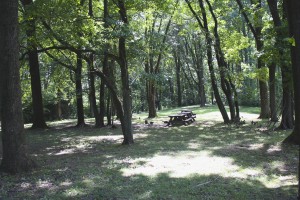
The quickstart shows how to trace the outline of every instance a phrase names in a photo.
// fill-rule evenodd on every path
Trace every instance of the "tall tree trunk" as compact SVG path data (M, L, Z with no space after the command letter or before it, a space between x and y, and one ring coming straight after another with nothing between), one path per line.
M212 51L212 40L209 33L208 23L207 21L206 12L204 6L203 0L199 0L203 21L203 26L205 31L205 35L207 46L207 60L209 68L211 81L214 94L217 104L223 118L225 124L230 122L227 112L225 108L218 90L217 81L215 75L213 64Z
M75 73L75 78L76 92L76 96L77 114L77 127L81 127L86 125L85 123L84 116L83 99L82 82L82 56L80 51L78 54L77 52L77 65Z
M294 92L295 120L295 126L293 131L292 134L287 137L284 141L285 143L289 143L296 144L300 145L300 83L299 79L300 75L300 56L299 58L300 52L300 11L299 13L300 7L300 1L298 0L285 0L283 1L287 9L290 36L295 38L295 45L291 45L291 53L293 73ZM299 163L300 157L300 153L299 151L298 166L298 199L300 199L300 161Z
M257 12L255 14L254 18L257 19L253 25L250 21L249 18L246 13L241 1L242 0L236 0L237 3L240 9L243 16L244 16L245 20L255 39L256 47L256 48L258 52L262 52L263 50L264 44L262 40L262 24L263 23L258 20L262 20L261 11L260 13L261 5L261 0L252 0L251 3L254 7ZM269 100L268 91L268 87L267 82L263 80L259 80L260 98L260 104L261 110L259 118L263 118L262 119L271 117L270 116ZM257 68L260 69L264 67L264 63L261 56L259 56L257 60Z
M268 0L268 3L269 7L273 20L276 32L276 46L279 46L278 50L278 54L280 57L280 63L282 79L282 89L283 93L282 98L282 113L281 122L278 128L279 129L292 129L294 126L292 102L293 100L292 96L291 77L291 68L285 64L284 53L284 49L283 49L285 46L284 42L284 38L289 37L285 34L285 30L282 25L282 21L280 17L277 5L277 0Z
M14 174L20 172L30 170L34 165L33 161L28 157L27 150L22 113L21 90L19 70L19 47L18 38L19 34L18 19L18 0L12 0L10 1L0 1L0 76L0 83L1 121L2 135L3 155L0 170L6 172Z
M39 63L37 48L35 40L36 29L35 24L35 19L32 19L28 12L28 8L33 4L33 0L21 0L23 6L24 6L26 21L26 31L28 51L28 56L30 72L31 84L32 97L33 115L33 123L32 128L43 128L41 129L47 128L47 126L44 117L44 111L41 87L41 85Z
M121 120L122 124L122 129L124 137L123 144L132 144L134 143L133 139L132 126L132 103L130 86L129 81L128 66L126 54L126 40L124 36L120 36L119 41L119 54L121 73L122 90L123 102L123 115L120 120ZM119 13L122 21L123 21L125 26L129 25L128 24L127 13L124 0L118 0Z
M214 31L213 31L215 39L215 46L214 44L216 56L220 74L221 82L221 87L226 97L229 107L232 121L239 120L236 116L235 109L235 105L237 105L238 107L237 98L235 98L236 102L236 104L234 104L233 93L232 89L236 89L231 79L228 75L229 72L228 65L225 60L224 54L221 48L221 45L218 30L218 22L217 18L214 13L213 9L209 1L210 0L206 0L210 12L213 17L214 23Z
M207 60L209 68L211 81L213 90L214 92L215 99L224 121L224 123L229 123L230 121L227 112L225 108L218 90L217 81L215 75L213 64L212 49L212 40L210 36L209 31L207 19L205 10L203 2L203 0L199 0L203 21L203 26L205 30L205 35L207 46Z
M204 74L203 57L200 43L199 46L199 48L196 47L196 43L195 46L195 52L197 52L196 61L197 61L196 65L197 67L196 71L197 71L198 84L198 88L200 101L200 107L205 107L206 100L205 89L204 84L205 86L204 79Z
M100 88L100 95L99 106L100 110L99 117L99 127L103 127L105 126L104 122L105 112L106 114L105 107L105 84L102 79L101 81ZM103 63L103 73L106 74L107 74L108 64L108 53L109 45L107 42L104 46ZM109 25L108 22L109 13L108 10L108 1L106 0L104 0L104 27L107 29Z
M176 69L176 75L177 91L177 106L180 107L182 106L182 98L181 81L181 62L179 53L175 50L174 52L174 56Z
M100 92L99 90L100 95L98 96L100 96L99 103L100 112L99 113L99 126L97 127L104 127L104 123L105 111L105 84L102 79L100 85Z
M276 83L275 77L276 67L275 63L271 63L269 67L269 85L270 103L270 115L271 119L269 119L273 122L277 122L278 120L276 106L276 88L275 81Z
M174 91L173 82L171 78L171 77L168 78L169 92L169 97L171 102L171 106L175 105L174 104Z
M108 126L112 125L112 110L111 101L111 97L108 93L107 97L106 108L107 124Z
M100 117L99 114L97 106L96 97L95 81L95 77L94 73L93 73L95 69L94 68L94 56L95 55L91 54L89 55L89 59L87 63L88 65L89 71L88 76L89 74L90 88L89 93L89 97L91 104L93 115L95 119L95 127L100 127L101 125Z
M288 143L296 144L300 145L300 83L299 79L300 75L300 56L299 58L300 52L300 11L299 13L300 7L300 1L296 0L287 0L283 1L285 2L287 6L287 10L289 26L290 36L295 38L295 45L291 45L291 54L293 73L294 92L294 96L295 120L295 125L293 131L283 142ZM300 184L298 184L298 197L300 197ZM298 167L298 170L300 170L300 167ZM297 172L300 174L300 171Z

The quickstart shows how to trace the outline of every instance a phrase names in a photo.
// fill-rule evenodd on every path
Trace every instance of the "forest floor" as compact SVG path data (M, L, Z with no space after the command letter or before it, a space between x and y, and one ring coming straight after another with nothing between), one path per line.
M117 200L134 199L178 199L182 200L235 199L262 199L279 200L296 199L297 193L297 180L298 148L294 146L281 145L281 141L292 131L272 131L273 127L266 122L258 120L258 108L242 108L241 119L245 120L245 124L239 124L225 125L216 107L199 108L198 106L187 107L197 114L196 122L186 126L165 127L163 121L167 120L169 114L179 112L181 108L165 110L158 113L159 117L147 120L154 122L152 126L144 124L147 114L143 113L134 115L134 136L135 144L128 146L121 145L122 141L121 127L117 124L116 130L109 127L98 129L92 127L93 121L88 119L90 126L82 128L75 128L76 120L66 120L49 123L51 130L34 130L26 129L30 153L38 165L33 171L12 176L0 172L0 199L113 199ZM0 160L2 154L0 149Z

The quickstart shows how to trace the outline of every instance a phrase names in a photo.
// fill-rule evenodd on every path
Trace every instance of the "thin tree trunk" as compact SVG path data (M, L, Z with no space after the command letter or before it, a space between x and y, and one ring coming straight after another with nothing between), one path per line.
M34 166L34 162L29 157L27 153L27 146L25 136L22 112L21 91L19 68L19 47L18 38L19 34L18 19L18 0L12 0L10 1L0 1L0 76L0 91L1 113L0 111L1 119L2 138L3 152L2 161L0 166L0 170L6 172L14 174L17 173L30 170Z
M99 115L99 126L97 127L104 127L104 123L105 111L105 85L103 81L104 80L101 80L100 87L100 92L99 90L100 95L98 96L100 96L99 103L99 110L100 108Z
M226 110L223 103L220 95L219 92L216 79L213 65L212 48L212 40L210 36L209 31L207 19L205 10L203 2L203 0L199 0L199 4L200 4L203 21L203 26L205 30L205 34L207 46L207 60L209 68L211 81L213 90L214 92L215 99L224 121L224 123L229 123L230 121Z
M111 120L112 115L111 100L111 96L109 95L107 95L106 111L107 120L107 124L108 126L112 125L112 118Z
M86 125L85 123L84 116L83 99L82 82L82 57L81 53L77 53L77 65L75 73L75 78L76 92L76 96L77 114L77 127L81 127Z
M177 91L177 106L180 107L182 106L182 99L181 82L181 63L180 56L176 50L174 52L174 56L176 68L176 75Z
M100 117L99 114L97 106L96 97L95 81L95 77L94 73L93 73L95 69L94 68L94 55L92 54L90 54L89 59L87 63L88 63L89 73L90 89L89 93L89 97L91 104L93 115L95 119L95 127L100 127L101 125Z
M203 59L202 52L198 52L197 55L198 55L196 59L197 61L197 65L196 63L197 68L198 86L200 102L200 107L205 107L206 100L205 93L204 72ZM201 51L201 47L199 44L199 48L198 51ZM197 49L195 44L195 50L197 53Z

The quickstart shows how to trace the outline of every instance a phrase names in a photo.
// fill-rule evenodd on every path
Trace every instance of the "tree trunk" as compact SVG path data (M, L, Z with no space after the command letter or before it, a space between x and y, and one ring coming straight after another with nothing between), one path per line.
M174 55L176 70L176 75L177 91L177 106L180 107L182 106L182 99L181 82L181 63L180 56L176 50L174 51Z
M268 86L266 81L260 80L259 81L260 96L260 100L261 112L259 118L264 119L268 119L270 116L269 97L268 94ZM263 23L259 23L255 25L255 33L253 34L256 34L255 40L256 42L256 47L258 52L262 52L263 50L264 44L262 38L262 29L261 24ZM262 58L260 55L258 58L257 64L257 68L260 69L264 67L264 63ZM257 6L256 4L257 9L260 9L261 7L261 0L257 0ZM258 15L257 18L258 19L262 19L262 16Z
M205 107L206 100L205 93L205 89L204 84L205 86L204 79L204 74L203 57L201 48L200 44L199 46L198 52L195 44L195 52L197 52L196 61L197 61L196 65L197 67L196 72L197 70L198 86L198 90L200 101L200 107Z
M213 9L209 1L207 0L206 0L210 12L213 18L214 22L214 27L213 31L215 39L215 46L214 44L216 56L220 74L221 82L221 87L226 97L229 107L232 121L239 120L239 118L236 118L235 107L236 104L238 107L237 99L236 97L235 99L236 103L234 105L233 93L233 89L235 89L235 87L232 81L231 80L230 76L228 76L229 70L228 65L225 60L224 54L221 48L221 45L218 30L218 22L217 18L214 13ZM239 110L238 108L236 109Z
M20 172L30 170L34 165L33 161L28 157L27 150L22 113L21 90L19 70L19 56L18 29L18 0L12 0L10 1L0 1L0 76L0 84L1 120L2 135L3 155L0 170L6 172L14 174Z
M300 56L299 58L300 52L300 11L299 13L300 7L300 1L298 0L284 0L284 4L286 5L287 9L289 28L290 36L295 38L295 45L291 45L291 55L292 61L294 90L294 94L295 120L295 126L293 131L292 134L287 137L283 142L288 143L290 143L300 145L300 83L299 79L300 75ZM300 153L299 151L298 164L298 199L300 199L300 163L299 161L300 157Z
M169 92L169 96L171 104L172 107L174 104L174 90L173 83L171 77L168 78Z
M229 123L230 121L227 112L225 108L218 90L217 81L215 75L213 64L212 49L212 40L210 36L209 31L207 19L205 10L203 2L203 0L199 0L199 4L200 4L203 21L203 25L205 30L205 35L207 47L207 60L209 68L211 81L212 86L214 93L215 99L224 121L224 123Z
M276 32L276 46L279 46L278 50L280 58L280 63L282 79L282 89L283 93L282 98L282 113L281 122L278 128L276 129L291 129L294 127L293 112L292 102L293 100L292 95L291 84L290 86L291 78L291 70L289 66L286 66L284 56L284 49L285 45L283 41L285 40L283 39L288 37L285 33L285 29L283 28L277 5L277 0L268 0L268 3L269 7L273 20ZM270 90L271 92L271 87Z
M28 7L32 5L33 4L32 0L23 0L21 1L24 7L26 20L26 31L28 51L28 56L30 72L31 84L32 97L33 115L33 123L32 128L43 128L41 129L47 128L47 126L44 117L44 111L41 87L40 73L39 68L39 62L36 43L35 42L35 32L36 34L35 20L30 17L32 16L28 16Z
M108 93L107 98L106 108L107 124L108 126L112 125L112 110L111 101L111 97Z
M87 125L85 124L84 115L83 101L82 80L82 57L81 53L77 53L77 65L75 73L76 95L77 115L77 127L81 127Z
M292 129L294 128L293 107L293 102L291 80L291 72L288 66L284 65L281 67L282 81L282 93L283 91L282 98L282 111L281 122L278 128L279 129L283 130Z
M148 118L155 118L157 114L156 111L155 103L156 91L154 80L153 81L151 77L146 80L146 91L147 95L148 111ZM153 74L153 62L152 64L150 60L150 65L147 61L145 64L145 72L148 74Z
M254 18L257 19L253 24L250 21L248 17L242 4L241 0L236 0L237 3L244 17L246 22L254 37L255 38L256 48L258 52L262 52L263 50L264 44L262 40L262 22L258 21L263 19L262 18L262 17L260 9L261 9L261 0L252 0L251 3L253 5L256 12ZM268 119L270 116L269 100L268 91L268 86L266 81L260 80L259 79L260 99L260 104L261 110L259 118L265 119L264 118ZM264 67L264 64L262 59L260 55L257 60L257 68L260 69Z
M94 68L94 55L92 54L90 54L88 62L89 74L90 88L89 93L89 97L91 104L93 115L95 119L95 127L100 127L101 125L100 117L99 114L97 106L96 98L95 81L95 75L93 73L95 69Z
M300 11L299 13L300 7L300 1L296 0L285 0L285 2L287 6L290 37L294 37L295 41L295 45L291 45L291 54L293 73L294 92L294 96L295 120L295 125L292 134L287 137L283 142L286 143L290 143L300 145L300 83L299 79L300 75L300 56L299 58L300 52ZM300 197L300 184L298 184L298 197ZM300 167L297 169L300 170Z
M270 115L271 119L269 119L273 122L277 122L278 120L276 106L276 94L275 75L276 67L275 63L271 63L271 65L269 67L269 84L270 102Z
M147 87L147 93L148 109L148 118L155 118L157 115L155 103L156 101L156 90L153 80L149 80L147 84L146 83Z
M123 144L127 144L126 145L134 143L133 139L132 128L132 103L130 86L129 81L128 66L126 54L126 40L124 36L120 36L119 41L119 54L121 73L122 90L123 102L123 115L120 120L121 120L122 124L122 129L124 137ZM123 21L125 26L129 25L128 24L127 14L124 0L118 0L119 13L122 21Z
M99 123L98 127L104 127L104 123L105 111L105 85L103 81L101 79L100 89L100 93L99 91L100 95L99 106L100 110L99 115Z

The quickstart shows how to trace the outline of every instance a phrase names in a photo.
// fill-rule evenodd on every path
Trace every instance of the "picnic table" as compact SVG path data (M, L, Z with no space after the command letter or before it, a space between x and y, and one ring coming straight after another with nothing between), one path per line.
M184 125L188 125L188 124L193 122L194 120L195 122L195 114L194 114L190 111L182 111L181 113L169 115L168 118L169 116L169 121L165 121L165 124L166 122L167 126L172 125L177 125L175 124Z
M195 121L196 116L197 115L192 112L193 111L187 110L182 110L181 113L187 115L187 117L192 119L192 121Z

